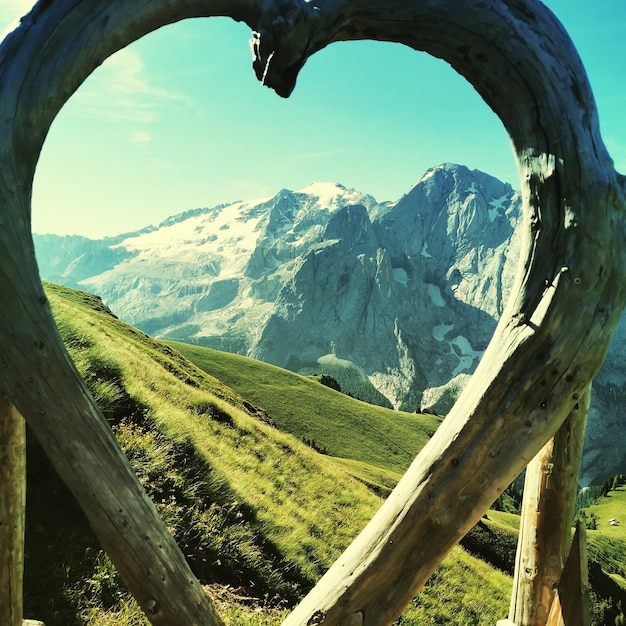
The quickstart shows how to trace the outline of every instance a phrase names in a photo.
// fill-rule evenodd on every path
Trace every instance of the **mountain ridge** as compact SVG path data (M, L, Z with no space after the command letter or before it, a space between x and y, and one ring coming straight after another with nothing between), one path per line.
M378 203L373 197L336 183L315 183L299 191L281 190L270 199L238 202L183 212L136 233L93 242L34 237L42 277L98 294L119 317L158 338L178 340L246 355L296 371L322 371L329 361L351 364L367 377L371 397L381 393L395 409L446 412L472 373L490 340L513 283L520 249L520 195L508 184L462 165L444 164L431 168L398 201ZM626 458L615 442L615 433L623 430L626 373L615 340L606 365L596 382L582 476L585 483L625 469Z

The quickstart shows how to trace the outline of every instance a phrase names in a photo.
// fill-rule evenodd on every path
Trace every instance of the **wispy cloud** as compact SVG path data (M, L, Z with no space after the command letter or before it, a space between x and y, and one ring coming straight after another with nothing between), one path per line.
M149 132L141 130L132 130L129 135L131 142L136 143L148 143L151 139L151 135Z
M113 123L120 122L143 125L155 123L159 119L160 109L168 103L176 102L181 103L189 100L187 96L155 85L151 79L140 54L132 48L124 48L104 62L72 98L73 111L81 116ZM19 24L20 18L29 12L34 4L33 0L0 0L0 32L4 31L0 37L0 41ZM129 140L134 143L149 143L152 135L144 129L134 129L128 132Z
M159 108L170 102L185 102L188 98L182 94L153 85L141 57L137 51L126 47L109 58L79 90L74 97L78 112L83 115L111 122L127 122L143 124L155 123L159 117ZM131 134L131 141L148 141L150 138L148 133L137 131L137 134Z

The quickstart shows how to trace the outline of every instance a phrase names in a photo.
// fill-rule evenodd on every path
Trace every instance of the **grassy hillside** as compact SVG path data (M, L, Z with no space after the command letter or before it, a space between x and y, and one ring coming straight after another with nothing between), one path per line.
M197 575L217 601L226 622L233 624L279 624L287 608L309 589L370 518L382 500L352 475L368 472L370 484L390 485L437 422L424 416L380 414L382 422L368 418L370 407L299 377L295 399L285 400L288 385L279 371L269 370L258 381L250 373L246 386L230 389L186 360L178 352L119 322L97 297L48 284L47 291L59 329L78 368L102 408L128 458ZM26 616L44 620L48 626L82 624L128 626L146 624L72 499L50 469L36 442L30 436L26 560ZM510 579L456 548L402 617L401 624L492 624L507 613ZM363 447L373 449L366 461L339 461L317 453L301 439L325 436L315 428L324 417L350 421L341 431L318 442L345 457L357 457L358 445L343 446L344 434L355 428ZM270 425L267 413L278 421L279 411L253 392L261 388L289 408L294 424L302 420L304 431L293 436ZM408 427L418 432L409 438Z
M406 467L400 454L393 455L395 441L414 441L413 446L417 452L436 427L439 420L432 416L399 413L361 403L327 388L319 388L318 382L266 364L236 355L179 343L170 343L179 351L205 371L216 376L236 390L244 392L252 380L264 382L247 394L268 410L279 427L303 439L315 428L316 445L336 456L334 462L379 494L386 496L395 485ZM588 533L592 583L598 588L592 595L593 624L604 625L619 620L623 610L621 604L626 588L626 494L623 484L582 513L599 528ZM461 541L463 547L503 572L513 574L520 516L499 511L492 511ZM613 518L623 521L620 526L610 526L608 521ZM305 416L299 406L310 407L310 414Z
M400 412L362 402L322 385L314 378L304 377L271 365L237 355L181 343L167 342L174 348L204 371L214 376L252 402L266 409L279 429L292 434L299 439L315 442L315 446L333 456L355 460L400 474L404 472L417 453L436 430L441 420L435 416Z
M613 489L591 506L581 510L578 515L585 520L590 528L587 533L588 537L588 550L590 555L617 584L626 590L626 485L623 479L616 482ZM612 525L609 520L617 520L618 525ZM626 614L626 606L623 606L624 611Z

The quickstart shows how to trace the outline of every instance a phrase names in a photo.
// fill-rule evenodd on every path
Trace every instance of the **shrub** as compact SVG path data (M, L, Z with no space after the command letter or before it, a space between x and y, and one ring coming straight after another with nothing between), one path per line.
M320 383L341 393L341 388L339 384L336 379L326 374L322 374L320 378Z

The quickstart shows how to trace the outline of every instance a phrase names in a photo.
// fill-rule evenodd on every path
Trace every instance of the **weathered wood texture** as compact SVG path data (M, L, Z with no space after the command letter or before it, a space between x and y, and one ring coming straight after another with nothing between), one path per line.
M382 5L374 0L319 1L307 4L303 15L291 14L289 26L270 14L264 15L256 42L256 70L266 83L287 95L308 55L333 41L366 38L400 42L444 59L469 80L508 129L518 164L524 208L524 247L511 299L472 381L433 438L428 443L372 521L285 622L285 626L305 624L339 624L360 614L364 625L390 624L455 543L473 526L495 498L552 437L584 393L603 360L613 330L625 306L624 179L616 173L600 137L596 110L586 75L574 47L559 22L542 4L528 0L494 1L388 1Z
M112 53L159 26L187 17L224 14L246 22L256 31L257 75L283 95L288 95L306 58L332 41L362 39L396 41L445 59L473 84L509 131L518 163L524 207L525 246L511 300L470 386L370 524L297 609L285 624L361 624L376 626L391 623L453 545L469 530L491 503L556 432L598 370L624 306L624 179L616 173L599 134L596 110L584 70L566 33L548 10L537 0L296 0L114 0L101 4L78 0L42 1L0 48L0 311L0 388L29 422L55 467L86 512L102 544L154 624L215 624L220 623L142 490L64 350L39 281L30 232L30 204L33 174L44 138L58 110L91 71Z
M0 624L8 626L22 626L23 610L23 581L26 477L25 434L25 423L22 417L4 394L0 390Z
M586 542L586 527L578 521L572 546L563 571L547 622L547 626L590 626L589 600L588 566Z
M39 3L0 47L0 318L0 388L23 414L57 470L85 512L99 540L116 565L121 576L153 624L203 626L223 624L136 477L71 362L58 335L39 279L30 230L30 204L34 169L49 126L62 105L89 74L109 55L146 33L162 25L188 16L229 14L241 19L240 11L254 9L254 3L206 0L193 2L125 0L97 3L75 0L55 0Z
M509 619L518 626L546 626L549 615L568 555L572 522L578 486L578 478L582 454L585 427L590 399L590 389L585 392L555 436L542 449L529 465L526 474L512 597ZM576 601L579 605L582 599L578 593Z

